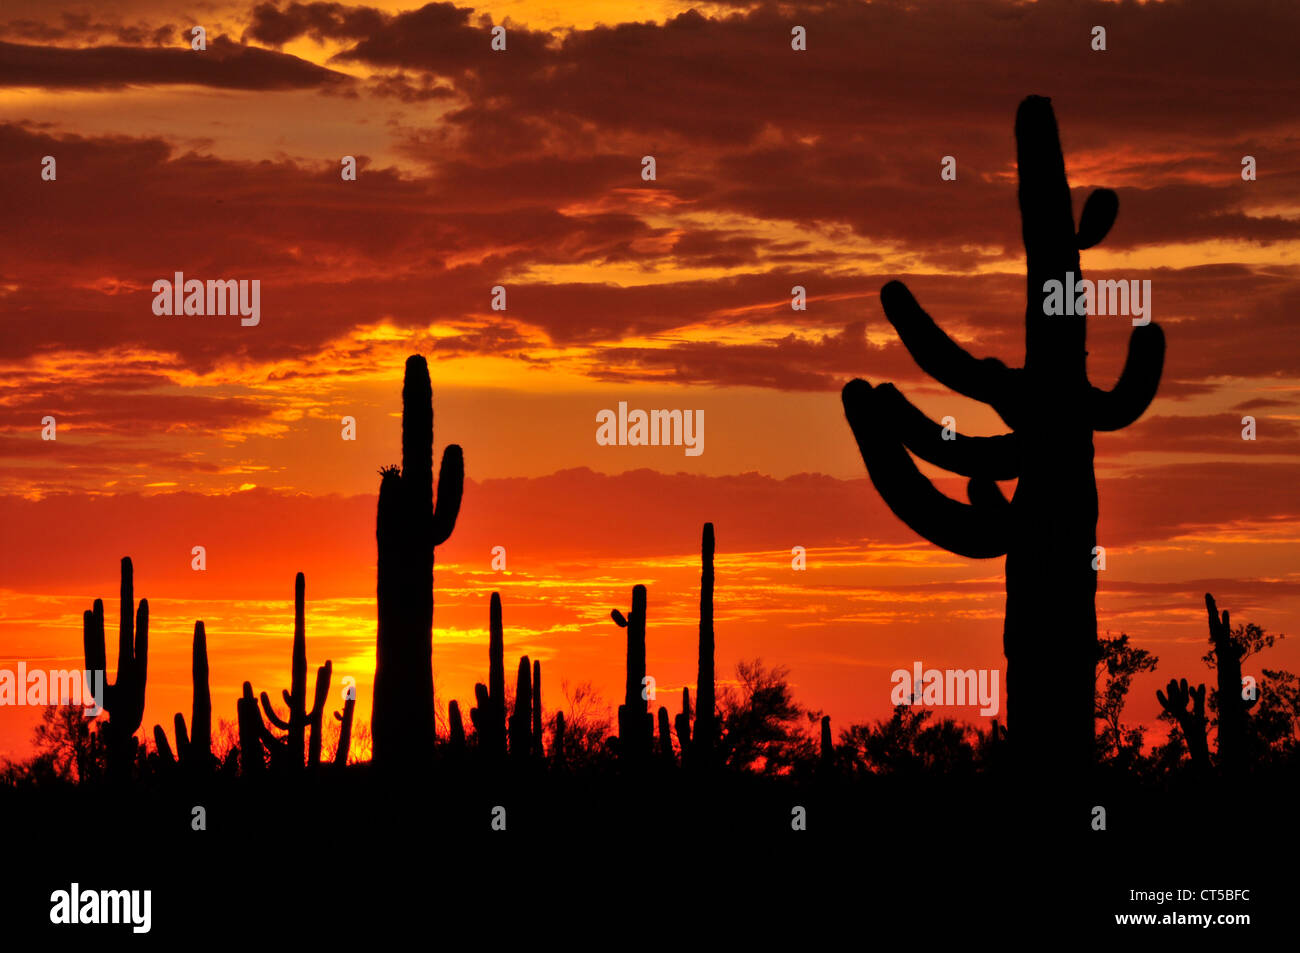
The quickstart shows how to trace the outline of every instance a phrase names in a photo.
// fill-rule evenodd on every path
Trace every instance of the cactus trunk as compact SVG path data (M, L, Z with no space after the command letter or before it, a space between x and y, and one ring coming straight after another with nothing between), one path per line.
M463 459L459 446L448 446L441 461L436 510L432 496L433 416L431 387L426 359L413 355L406 362L403 392L402 467L382 471L376 525L377 553L377 639L372 724L374 762L378 767L423 766L431 755L435 738L433 699L432 644L434 548L450 536L458 514L463 488Z

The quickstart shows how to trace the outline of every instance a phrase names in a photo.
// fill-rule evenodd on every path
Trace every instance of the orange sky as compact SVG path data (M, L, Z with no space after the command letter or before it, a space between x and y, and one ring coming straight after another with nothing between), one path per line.
M195 618L207 626L216 717L231 719L240 682L274 693L288 684L294 572L307 573L308 660L356 677L365 716L373 667L374 509L378 467L399 460L401 363L410 352L430 357L438 444L463 445L468 481L459 526L436 558L435 671L440 707L485 678L487 596L502 591L508 656L541 658L547 707L560 701L559 682L593 680L611 703L622 687L622 632L608 620L638 582L649 586L649 667L671 711L694 675L699 526L718 527L718 671L749 657L789 666L799 699L843 725L886 715L895 667L1001 667L1002 565L942 553L899 524L871 489L841 411L838 388L852 376L893 381L935 420L952 413L963 433L996 433L995 415L928 382L896 340L878 305L879 285L901 276L938 322L975 352L1021 361L1024 282L1011 126L1017 102L1031 91L1053 96L1077 205L1097 185L1118 190L1121 216L1104 245L1082 254L1087 275L1152 280L1154 313L1170 343L1159 397L1137 426L1097 437L1101 541L1109 553L1097 600L1101 632L1126 632L1162 662L1134 691L1127 717L1155 727L1154 688L1172 676L1204 677L1205 590L1236 618L1287 633L1300 615L1296 312L1300 190L1292 11L1253 1L1234 6L1230 31L1205 4L828 4L796 13L768 4L496 4L489 7L214 3L201 10L209 49L189 49L189 23L170 2L64 3L10 0L0 18L0 497L0 665L79 665L81 613L97 595L116 619L118 559L130 554L153 617L146 729L189 707L189 640ZM622 400L631 407L705 410L705 452L596 445L595 413ZM179 270L191 277L260 279L263 320L153 314L151 284ZM1128 323L1099 317L1089 328L1090 376L1108 388L1123 362ZM0 708L0 755L24 753L34 712ZM1288 638L1262 661L1295 670L1300 649ZM506 23L508 51L489 50L489 26ZM1092 25L1108 25L1108 51L1089 50ZM791 25L807 26L809 50L790 51ZM208 571L190 570L191 546L207 546ZM341 156L358 157L357 181L339 178ZM1258 418L1259 440L1239 439L1245 413ZM789 309L794 284L808 288L808 310ZM939 180L942 156L957 158L957 181ZM790 570L794 545L808 548L808 571ZM507 547L508 573L490 570L495 545ZM642 155L656 156L657 181L640 179ZM357 441L340 440L342 416L357 418ZM507 310L490 309L491 287L507 287ZM1258 158L1258 181L1239 177L1246 154ZM58 440L39 439L45 415L58 419ZM57 157L57 180L40 179L44 155Z

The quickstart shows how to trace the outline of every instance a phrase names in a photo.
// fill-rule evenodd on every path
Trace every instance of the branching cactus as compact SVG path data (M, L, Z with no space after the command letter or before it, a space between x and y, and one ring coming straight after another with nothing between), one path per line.
M1077 233L1056 121L1049 99L1031 96L1021 103L1016 118L1020 207L1027 268L1025 366L1011 369L995 358L976 359L942 331L899 281L888 282L879 293L886 315L920 368L958 393L991 405L1011 430L993 437L955 436L926 417L892 385L851 380L842 393L845 412L873 484L892 511L917 533L940 547L969 558L1006 557L1006 611L1004 629L1008 720L1018 761L1038 772L1066 779L1086 771L1093 759L1097 581L1094 567L1098 504L1093 462L1093 432L1119 430L1135 422L1154 398L1161 375L1165 347L1163 331L1153 322L1134 328L1121 377L1109 392L1093 386L1087 377L1086 316L1047 314L1048 282L1066 283L1080 278L1079 250L1099 243L1113 223L1119 202L1113 192L1098 189L1086 200ZM969 505L944 496L918 470L909 453L968 479ZM1012 500L1008 503L995 481L1019 480Z
M1205 598L1209 620L1210 640L1213 644L1217 675L1217 688L1215 699L1218 716L1217 744L1219 763L1225 773L1235 773L1245 766L1249 711L1256 703L1256 699L1243 699L1242 672L1243 648L1232 635L1229 610L1224 609L1220 615L1212 594L1206 593Z
M618 610L611 610L611 617L616 624L627 631L625 700L618 710L619 742L620 757L630 764L640 763L650 754L654 732L654 723L643 690L646 673L646 619L647 593L644 585L636 585L633 589L632 609L626 617Z
M505 706L504 645L501 601L498 593L493 592L490 600L489 645L489 682L486 687L480 683L475 687L476 706L471 708L470 716L478 739L479 750L490 758L500 759L506 754L506 711Z
M1176 720L1185 739L1194 768L1204 771L1209 768L1209 758L1206 731L1207 722L1205 708L1206 687L1203 683L1192 690L1186 678L1180 681L1171 679L1167 687L1167 694L1157 689L1156 696L1163 709Z
M186 771L196 775L206 774L214 765L211 750L211 700L204 622L196 621L192 647L192 679L193 685L191 726L192 734L187 734L185 719L180 712L174 715L174 726L177 745L175 757L161 726L154 725L155 744L162 762L170 767L178 760Z
M282 692L282 696L289 709L288 717L283 719L276 713L266 692L261 693L260 700L268 721L287 733L284 740L287 767L297 771L303 767L304 742L309 727L308 764L313 767L319 764L321 748L322 717L333 665L329 659L317 671L313 704L309 711L306 706L306 692L307 664L305 640L305 577L300 571L295 579L295 624L292 650L291 689Z
M129 779L138 744L134 733L139 729L144 711L147 671L149 610L147 600L142 599L136 611L133 590L133 565L129 556L121 559L119 645L116 681L112 686L107 684L106 649L103 601L97 598L83 617L83 643L86 669L103 679L98 702L109 715L109 721L100 728L100 741L104 746L109 776L116 780Z
M406 361L403 391L402 467L382 470L376 528L378 622L372 724L374 762L379 767L422 766L432 753L435 737L432 662L433 589L434 548L447 540L454 529L462 498L464 469L461 447L447 446L440 465L436 509L432 497L433 418L431 381L425 359L417 354Z

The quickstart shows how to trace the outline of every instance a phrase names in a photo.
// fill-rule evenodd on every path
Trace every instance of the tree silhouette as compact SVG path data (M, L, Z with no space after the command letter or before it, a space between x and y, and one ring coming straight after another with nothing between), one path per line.
M1122 723L1121 718L1134 677L1141 673L1155 671L1159 659L1147 650L1130 646L1129 636L1123 633L1116 637L1106 636L1098 639L1098 658L1096 664L1097 691L1095 716L1103 725L1097 737L1097 753L1100 760L1118 762L1125 767L1131 767L1141 755L1145 733L1141 725L1127 727Z

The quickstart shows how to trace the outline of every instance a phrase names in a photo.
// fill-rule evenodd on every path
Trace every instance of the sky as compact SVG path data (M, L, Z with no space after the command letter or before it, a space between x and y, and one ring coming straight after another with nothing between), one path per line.
M1290 635L1300 614L1300 354L1293 325L1300 306L1300 84L1292 49L1300 8L1266 2L1066 3L603 3L393 4L7 0L0 24L0 666L81 667L81 613L100 596L113 629L120 557L129 555L152 617L145 731L190 708L190 638L197 618L207 627L215 719L230 719L243 680L275 696L288 685L294 573L306 573L309 664L324 662L357 680L359 717L368 718L374 655L374 520L379 468L399 461L402 363L413 352L430 359L436 447L463 446L467 486L456 532L436 551L434 661L438 709L486 679L488 597L502 592L508 670L522 653L542 662L545 707L588 680L614 705L623 686L623 633L608 618L639 582L649 587L648 669L670 714L695 678L700 526L717 527L717 670L726 683L742 658L788 667L797 699L843 726L888 715L893 670L1002 667L1003 560L970 560L936 549L898 522L872 489L842 411L838 390L852 377L893 382L935 420L951 414L963 434L999 433L997 415L927 379L898 342L878 303L880 285L901 278L946 331L978 355L1023 361L1024 261L1016 196L1014 111L1028 93L1052 97L1077 210L1096 186L1118 191L1120 216L1104 243L1081 254L1085 276L1152 281L1151 309L1169 344L1159 396L1136 426L1096 436L1100 515L1099 628L1159 655L1158 671L1137 680L1125 717L1163 736L1154 691L1171 677L1207 678L1205 591L1241 621ZM261 322L248 328L235 316L155 315L153 282L174 276L260 281ZM622 402L634 408L704 411L704 449L598 445L595 415ZM1089 378L1106 389L1119 375L1131 326L1119 316L1089 320ZM0 709L0 756L26 754L34 710ZM1300 640L1284 639L1260 660L1267 667L1300 667ZM945 493L963 498L961 481L922 465ZM807 288L807 310L791 310L793 286ZM806 28L807 50L791 49L792 27ZM1256 418L1257 440L1242 440L1243 415ZM491 49L492 27L505 26L506 50ZM942 713L979 723L972 708Z

